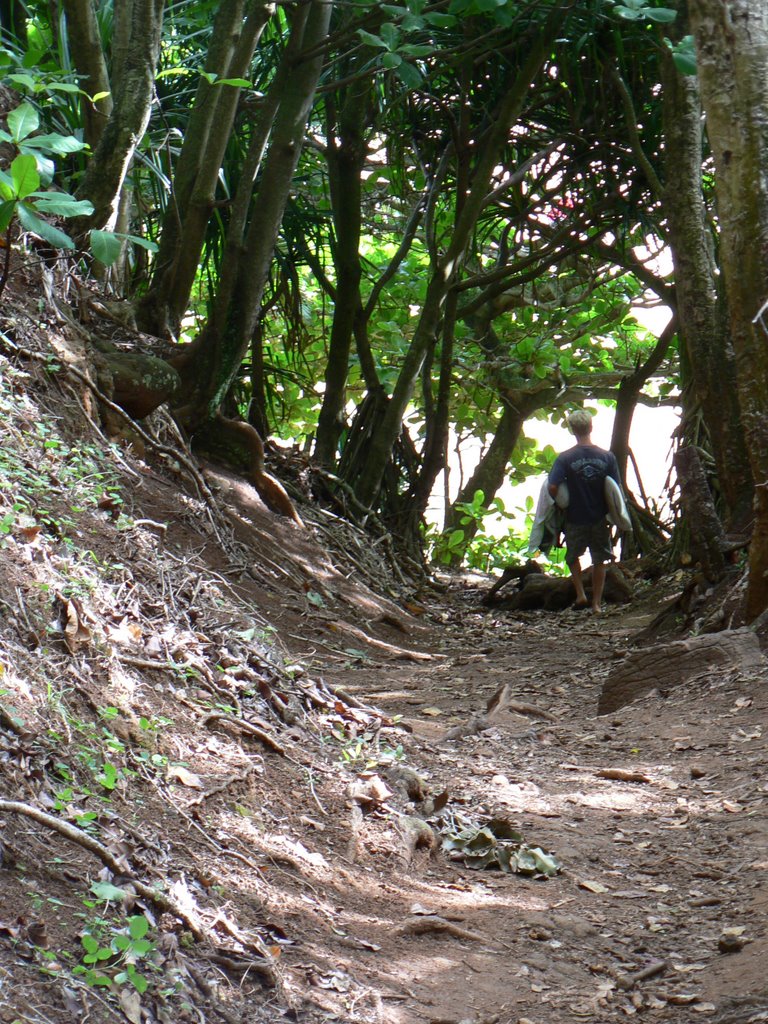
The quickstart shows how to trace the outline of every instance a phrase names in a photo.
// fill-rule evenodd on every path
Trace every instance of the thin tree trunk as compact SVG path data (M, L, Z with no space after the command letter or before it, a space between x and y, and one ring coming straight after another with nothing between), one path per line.
M447 535L459 527L463 513L457 506L461 504L471 503L478 489L484 493L484 504L486 508L504 482L508 463L519 438L526 419L530 412L529 407L506 399L503 406L503 411L493 438L485 454L452 505L444 526L444 531ZM473 520L461 527L464 532L464 548L477 531L478 523Z
M93 0L63 0L70 49L76 70L81 77L80 86L92 97L101 93L107 94L95 102L84 99L81 103L84 141L95 151L104 131L113 107L110 81L100 36Z
M187 308L197 272L226 147L232 132L241 90L238 86L211 84L202 76L174 174L172 198L165 215L152 286L140 305L139 316L142 324L156 333L177 333L180 322ZM247 76L258 41L275 8L274 4L263 0L225 0L217 15L206 60L206 73L225 79L235 79Z
M355 324L362 312L360 285L362 274L359 248L362 219L362 175L367 151L364 135L367 110L372 80L366 77L351 85L339 118L337 143L331 126L326 149L335 235L336 294L326 370L324 375L325 389L317 427L315 456L320 464L329 468L335 466L338 444L344 425L344 409L349 360Z
M94 214L78 222L79 232L94 228L112 227L118 214L120 192L133 159L134 153L144 134L149 120L154 84L154 77L160 49L164 0L127 0L121 7L121 26L129 33L124 42L121 29L119 41L119 55L113 75L113 108L100 140L79 187L78 197L92 201Z
M322 45L327 36L332 4L326 0L312 0L301 39L302 49L317 55L295 63L285 81L281 100L241 258L232 264L230 281L222 280L213 315L197 342L189 360L182 369L184 418L191 429L213 417L237 372L253 336L278 233L301 148L308 114L314 97L323 57Z
M629 439L632 422L639 395L647 381L660 367L671 345L677 330L677 321L674 315L669 324L665 327L648 359L631 374L624 378L619 385L610 448L616 457L624 487L628 490L626 483L627 462L629 455Z
M758 485L755 490L755 522L749 557L749 578L746 605L747 622L756 617L768 607L768 337L757 316L768 295L768 125L768 7L763 0L690 0L691 21L697 48L698 72L709 137L715 160L719 223L721 230L721 264L727 292L732 342L734 348L742 419L753 476Z

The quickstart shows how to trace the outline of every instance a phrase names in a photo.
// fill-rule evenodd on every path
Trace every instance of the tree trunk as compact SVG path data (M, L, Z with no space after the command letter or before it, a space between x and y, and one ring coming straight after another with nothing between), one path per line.
M344 408L350 353L356 320L362 317L362 302L360 288L362 273L359 249L362 218L362 176L367 150L364 134L372 80L367 76L350 86L339 119L337 142L333 125L329 127L326 154L329 170L329 178L335 237L334 258L336 273L336 291L333 317L325 375L325 389L317 427L315 457L322 466L330 468L335 465L339 440L344 427Z
M678 73L670 53L662 58L663 108L667 183L664 198L664 208L669 224L669 237L675 272L675 290L681 339L688 351L695 397L700 405L708 431L727 522L742 525L749 520L753 491L751 470L740 415L734 357L727 318L723 314L724 299L715 261L713 239L702 189L702 131L700 103L696 78Z
M148 125L153 94L155 70L160 50L164 0L126 0L121 15L130 33L124 43L120 40L120 56L113 74L113 108L100 140L78 189L78 198L90 200L95 208L92 216L79 220L78 229L80 233L93 228L113 227L118 211L120 193L136 149Z
M63 0L70 46L75 68L81 77L80 86L92 97L99 93L107 93L104 97L93 103L86 99L81 102L81 114L83 122L84 141L89 145L92 151L96 149L106 126L113 107L110 82L94 7L93 0Z
M768 296L768 109L768 7L763 0L690 0L690 15L697 48L698 72L709 137L715 160L719 220L721 231L721 264L727 292L731 334L735 354L739 399L753 478L759 485L755 491L755 523L749 557L749 580L746 604L747 622L768 608L768 395L768 338L758 315Z
M507 398L504 402L502 414L492 441L469 480L458 495L451 508L444 526L444 532L448 534L459 528L461 519L464 514L457 506L466 503L471 503L476 491L481 490L484 495L484 507L488 506L505 479L508 463L527 417L531 411L527 404L522 404ZM477 531L478 523L473 520L461 527L464 532L464 541L463 550Z
M212 314L181 368L183 393L179 414L192 431L213 417L227 392L251 343L282 217L301 149L307 117L314 97L323 57L322 43L327 36L332 4L324 0L312 0L301 36L301 48L315 55L307 59L297 59L283 84L281 101L242 253L234 246L232 259L223 270Z
M530 92L531 85L551 50L554 34L562 25L563 13L559 10L550 16L531 43L527 58L519 72L509 84L487 136L479 147L480 155L474 169L472 186L457 220L447 250L434 267L419 321L403 363L381 427L371 444L367 464L356 488L357 497L365 506L371 506L375 500L394 444L400 433L404 416L429 346L434 341L446 296L453 282L485 201L491 177L501 158L502 150Z
M202 76L197 92L173 178L173 194L165 214L152 286L138 308L138 315L143 327L157 334L178 333L179 324L187 308L197 272L225 150L231 134L241 91L237 86L211 84ZM274 5L266 0L224 0L216 17L206 60L205 71L220 78L233 79L247 76L259 38L274 10Z
M723 551L723 530L708 488L698 449L694 446L689 445L679 449L675 456L675 467L677 471L685 520L690 531L692 553L699 563L707 580L713 583L719 581L726 569Z
M627 462L629 455L629 439L632 422L639 395L647 381L661 366L673 341L677 328L677 321L674 316L669 324L665 327L648 359L632 373L622 379L619 385L610 448L616 457L625 491L629 490L626 483Z

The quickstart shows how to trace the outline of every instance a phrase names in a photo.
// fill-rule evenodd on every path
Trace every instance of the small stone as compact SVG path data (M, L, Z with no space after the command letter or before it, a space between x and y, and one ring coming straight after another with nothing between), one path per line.
M702 768L697 766L693 766L690 770L690 775L693 780L704 778L708 774L706 770Z
M727 954L737 953L742 950L746 944L746 940L739 936L725 933L720 936L718 943L718 949L720 953Z

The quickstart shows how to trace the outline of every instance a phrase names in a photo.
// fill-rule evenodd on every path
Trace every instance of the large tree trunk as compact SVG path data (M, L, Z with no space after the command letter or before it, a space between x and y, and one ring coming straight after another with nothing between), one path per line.
M94 102L84 99L81 105L84 140L94 151L103 134L113 107L110 82L94 7L93 0L63 0L70 46L76 70L81 77L80 85L91 97L104 93L108 94Z
M719 219L721 231L721 264L727 292L731 334L736 360L739 400L753 477L756 482L754 531L749 556L749 580L746 609L748 622L768 607L768 337L758 314L768 296L768 59L768 5L762 0L690 0L690 15L697 48L698 72L709 137L715 160Z
M695 77L683 75L676 69L670 53L662 58L663 106L667 184L664 197L664 208L669 222L669 241L675 269L675 286L680 335L688 352L695 398L700 406L708 431L727 522L742 525L749 520L753 491L751 470L740 417L734 356L714 253L714 245L702 188L702 123L697 81Z
M455 278L486 198L492 175L500 160L510 132L528 97L531 85L551 50L554 35L562 25L563 12L559 10L550 16L532 41L526 58L519 72L510 83L486 137L480 146L480 155L475 166L471 189L457 218L452 236L445 252L437 262L431 276L420 318L404 360L382 424L371 444L365 469L356 487L357 498L366 506L371 506L375 500L394 444L400 433L404 416L429 346L434 343L446 296Z
M233 126L241 89L231 85L216 85L201 77L173 179L173 194L164 218L156 267L151 287L139 306L138 315L142 326L156 334L176 334L189 302L215 196L219 173ZM224 0L215 19L204 71L221 79L237 79L247 76L254 53L263 30L276 6L266 0Z
M251 343L282 217L301 150L307 117L313 100L323 58L323 42L327 36L332 4L324 0L314 0L309 5L306 21L299 15L301 49L313 55L303 60L299 54L282 84L282 95L249 226L242 247L228 243L231 258L224 266L212 314L181 367L182 387L179 415L191 431L212 419L228 390Z
M135 152L148 124L153 94L155 72L160 50L164 0L125 0L120 9L115 38L117 49L114 55L112 80L113 88L113 109L78 190L78 197L90 200L94 207L93 215L79 222L79 230L113 227L118 215L120 193Z

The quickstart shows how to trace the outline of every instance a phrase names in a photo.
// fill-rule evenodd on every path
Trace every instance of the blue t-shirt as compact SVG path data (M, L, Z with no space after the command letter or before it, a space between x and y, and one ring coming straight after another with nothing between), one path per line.
M576 525L591 525L600 521L608 512L605 496L605 477L610 476L621 486L618 464L613 453L592 445L579 444L558 455L549 474L549 483L556 486L566 481L569 493L569 503L566 513L567 521Z

